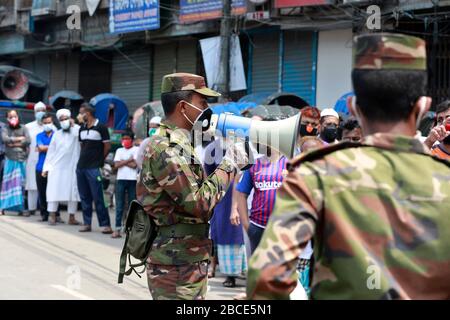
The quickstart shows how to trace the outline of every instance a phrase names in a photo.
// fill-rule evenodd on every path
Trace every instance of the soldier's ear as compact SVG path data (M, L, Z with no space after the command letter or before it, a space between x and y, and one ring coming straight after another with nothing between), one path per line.
M181 100L177 103L176 108L177 110L178 108L181 113L185 113L186 112L186 108L185 101L183 100Z

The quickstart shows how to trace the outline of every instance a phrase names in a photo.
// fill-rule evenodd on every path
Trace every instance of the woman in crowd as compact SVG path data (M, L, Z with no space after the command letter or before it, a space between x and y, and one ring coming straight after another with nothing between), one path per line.
M15 211L22 215L29 216L28 212L24 214L23 202L24 203L23 191L25 180L25 167L30 145L30 138L27 128L21 124L17 111L10 109L6 114L8 124L2 129L1 134L2 140L5 145L5 162L3 174L2 186L0 196L0 206L1 210Z
M229 218L230 216L232 205L233 186L232 184L226 193L224 198L218 203L214 209L214 214L211 219L211 238L217 251L214 254L218 261L220 272L226 276L223 286L232 288L236 286L236 278L245 274L247 270L247 262L242 227L238 226L232 225ZM221 161L223 156L219 139L208 145L205 149L204 154L204 167L208 175L213 173L216 168ZM215 266L213 266L213 271L211 276L214 276L215 270Z

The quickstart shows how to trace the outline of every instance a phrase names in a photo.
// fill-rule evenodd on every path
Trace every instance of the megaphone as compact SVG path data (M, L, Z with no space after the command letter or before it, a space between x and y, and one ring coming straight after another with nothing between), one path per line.
M13 70L4 74L0 86L3 93L8 99L13 100L18 100L24 97L27 92L29 88L29 80L27 76L22 72L18 70Z
M237 116L229 113L215 114L211 114L205 119L199 119L202 124L202 131L212 134L218 130L223 137L238 136L243 137L256 144L268 146L277 150L289 158L293 157L299 131L300 111L297 115L283 120L275 121L256 121L245 117Z

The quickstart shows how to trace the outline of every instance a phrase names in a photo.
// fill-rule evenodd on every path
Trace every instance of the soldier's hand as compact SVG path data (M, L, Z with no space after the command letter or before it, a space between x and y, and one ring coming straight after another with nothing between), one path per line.
M429 134L425 142L426 145L431 148L436 141L441 141L447 136L447 132L444 125L440 125L432 129Z
M42 172L41 176L42 174L42 177L46 178L48 174L48 173L49 172L46 171Z
M230 220L231 224L236 226L240 225L241 221L240 223L240 219L239 212L236 210L232 210L230 217Z
M249 158L246 146L246 142L242 139L238 138L236 139L226 139L226 152L224 158L232 163L237 169L241 170L248 166L249 162Z

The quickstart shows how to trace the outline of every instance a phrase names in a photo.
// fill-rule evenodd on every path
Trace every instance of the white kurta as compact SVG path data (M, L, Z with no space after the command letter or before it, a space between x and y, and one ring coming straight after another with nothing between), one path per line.
M48 202L57 202L80 201L79 193L77 186L76 169L80 154L80 144L78 139L78 135L80 127L76 125L69 130L69 132L65 132L61 129L54 133L51 143L50 143L43 169L44 172L48 172L48 178L46 195Z
M36 150L36 136L43 131L43 126L41 125L35 120L35 121L29 123L25 125L28 130L31 139L30 150L27 160L26 165L26 187L25 185L26 190L37 190L36 179L35 172L39 154Z

